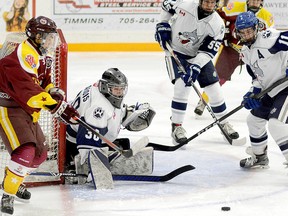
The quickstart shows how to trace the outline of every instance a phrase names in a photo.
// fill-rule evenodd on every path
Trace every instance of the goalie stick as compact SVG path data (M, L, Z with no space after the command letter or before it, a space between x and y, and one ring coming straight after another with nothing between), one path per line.
M167 174L163 175L114 175L112 176L114 181L138 181L157 182L165 182L170 180L181 174L195 169L195 167L191 165L186 165L181 167L180 167ZM46 172L34 172L29 174L29 175L38 176L49 176L68 177L87 177L87 175L86 174L66 173Z
M224 136L228 142L232 145L244 145L246 142L246 137L244 137L240 139L233 139L229 136L220 123L211 108L203 98L203 97L198 89L195 85L193 81L191 84L193 88L201 100L212 117L221 131ZM174 59L180 70L185 74L186 74L186 70L183 66L178 58L174 52L171 46L168 42L166 42L166 46L168 50Z
M133 152L132 149L124 150L122 149L112 142L99 133L92 127L84 121L79 118L80 117L75 116L74 118L77 122L88 130L90 131L97 136L102 140L108 145L116 151L120 153L122 155L127 158L129 158L133 156Z
M244 107L244 104L240 103L242 104L235 108L231 111L217 120L207 126L192 136L187 139L186 142L184 142L174 146L170 146L154 143L149 142L149 143L147 146L153 147L154 150L163 151L174 151L178 149L189 142L217 124L217 122L220 122L227 118L238 111ZM276 87L287 81L288 81L288 77L285 77L277 81L270 86L266 89L262 91L258 94L253 96L252 97L256 99L260 99L266 94Z

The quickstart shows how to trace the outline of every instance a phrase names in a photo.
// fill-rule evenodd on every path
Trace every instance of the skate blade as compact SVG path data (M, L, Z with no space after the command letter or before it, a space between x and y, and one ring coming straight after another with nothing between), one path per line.
M254 165L256 166L248 167L241 167L242 169L247 170L259 170L264 169L268 169L271 167L268 165Z
M15 201L17 201L21 203L30 203L30 198L29 200L25 199L17 198L19 197L15 196Z

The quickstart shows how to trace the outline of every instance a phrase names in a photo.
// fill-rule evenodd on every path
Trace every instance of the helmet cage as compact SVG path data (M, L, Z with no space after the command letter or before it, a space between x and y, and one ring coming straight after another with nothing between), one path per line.
M122 103L123 99L127 93L128 89L128 83L126 78L125 75L116 68L111 68L104 72L101 79L99 81L98 87L100 92L105 96L114 107L119 108L120 108Z

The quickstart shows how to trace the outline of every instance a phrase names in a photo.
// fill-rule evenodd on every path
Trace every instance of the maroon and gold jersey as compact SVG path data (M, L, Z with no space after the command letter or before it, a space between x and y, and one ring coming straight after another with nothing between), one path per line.
M38 120L41 109L46 109L45 105L53 105L57 103L47 91L54 86L51 82L51 68L53 61L51 57L44 57L40 55L30 42L27 40L18 45L14 51L9 55L0 60L0 89L1 95L6 95L4 98L0 96L0 100L4 100L12 102L11 104L16 103L28 113L32 115L34 123Z
M237 39L235 31L235 25L236 19L239 14L248 10L246 2L231 2L225 7L219 8L217 11L224 21L226 28L226 32L224 38L224 40L226 40L231 43L236 44L238 43L238 39ZM274 25L274 20L272 15L269 11L262 7L255 14L259 21L259 25L258 26L260 31L264 30Z

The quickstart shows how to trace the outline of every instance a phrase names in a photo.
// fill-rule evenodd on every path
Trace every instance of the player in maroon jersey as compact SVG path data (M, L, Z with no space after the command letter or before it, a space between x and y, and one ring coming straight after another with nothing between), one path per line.
M44 135L38 123L39 116L42 109L50 111L54 117L68 124L77 124L73 117L78 116L78 112L70 105L64 101L65 97L64 91L54 86L51 82L51 67L53 63L53 59L50 54L54 52L56 47L58 38L57 29L55 22L48 18L40 15L39 17L30 19L26 26L26 34L28 38L17 46L14 51L0 60L0 135L11 157L11 158L5 170L5 175L2 183L3 193L1 201L1 212L9 214L13 214L14 208L14 197L27 201L29 200L31 195L22 183L26 175L35 169L47 159L47 147Z

